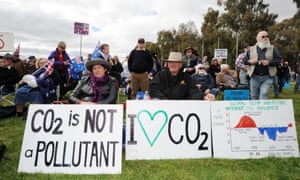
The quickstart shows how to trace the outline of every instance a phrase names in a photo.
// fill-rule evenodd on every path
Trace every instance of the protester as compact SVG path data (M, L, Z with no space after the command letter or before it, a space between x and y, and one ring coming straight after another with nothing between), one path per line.
M279 93L281 93L285 85L285 84L289 84L290 82L291 77L290 68L288 64L288 61L284 60L282 60L281 64L279 69L277 69L278 73L277 71L278 78L279 88Z
M22 80L18 83L19 87L16 92L15 98L14 102L16 106L17 115L18 117L23 115L24 110L25 106L26 103L37 104L46 104L50 103L56 99L56 95L54 82L52 78L51 77L53 70L52 63L47 60L49 59L44 58L40 58L38 61L39 68L34 72L31 75L27 74L23 76Z
M204 64L198 64L196 67L196 73L191 76L193 80L194 80L196 85L199 89L201 91L205 93L203 94L207 94L206 95L210 93L216 96L218 92L218 88L217 90L215 81L212 76L208 73L206 71L207 66Z
M112 104L116 103L118 93L117 80L109 75L108 73L112 66L111 63L99 58L92 61L86 62L86 68L91 72L88 76L83 76L69 97L70 103L79 104Z
M282 58L278 49L271 44L269 38L268 32L264 31L260 31L257 35L256 39L257 41L256 45L250 47L249 52L248 50L244 59L244 64L249 65L248 74L250 78L250 91L252 100L263 99L268 99L269 90L272 85L273 81L272 76L275 76L277 71L276 67L281 63Z
M13 61L14 59L12 55L8 53L2 57L2 59L0 69L0 86L2 90L2 93L5 93L14 92L16 83L19 81L19 75L17 71L13 66Z
M243 61L244 58L247 52L250 47L251 46L247 43L243 45L243 52L241 54L240 53L236 59L235 63L237 71L239 74L239 84L242 85L248 85L248 79L247 75L248 65L245 65Z
M170 52L168 60L166 60L167 67L161 71L157 73L155 77L150 81L149 88L149 92L152 99L201 99L214 100L215 96L211 94L204 96L203 92L198 90L198 88L195 83L191 77L188 73L182 71L183 62L183 58L181 52Z
M298 60L296 64L295 68L294 72L295 71L296 76L295 80L296 78L295 82L296 81L294 88L294 94L298 93L300 82L300 60Z
M131 74L131 97L132 99L136 99L136 95L139 90L144 91L148 91L149 85L149 76L152 76L148 73L150 73L153 67L153 61L151 53L145 48L145 42L144 38L140 38L138 39L137 48L133 50L132 50L129 56L128 63L128 67Z
M111 76L116 78L118 82L118 86L122 85L121 84L121 74L123 71L123 67L119 60L118 56L114 55L116 56L112 56L114 57L110 59L110 63L112 64L112 69L111 67L110 74Z
M27 63L25 64L26 74L30 74L32 73L37 69L36 64L37 60L35 56L29 56L28 59Z
M14 57L13 62L14 65L13 66L17 71L20 78L24 77L23 76L26 72L25 63L24 65L23 59L22 61L19 57L19 51L18 49L14 52L13 57Z
M216 83L216 74L220 72L221 70L221 64L218 63L218 59L217 58L213 58L210 67L209 65L209 69L208 71L213 78Z
M238 84L237 72L234 70L230 69L229 65L227 64L222 64L221 67L221 72L216 74L216 82L218 86L223 88L226 89L233 89L237 88Z
M196 51L191 47L188 47L184 49L184 53L183 60L185 63L184 67L183 67L185 72L186 72L191 75L195 73L195 67L199 62L199 60L197 56L192 52Z
M106 61L110 61L111 59L110 53L110 49L109 44L104 43L100 45L100 51L98 57L96 59L100 58L106 60Z
M59 75L59 82L55 82L59 85L59 99L63 99L62 98L65 94L67 92L67 88L69 79L69 73L68 71L70 58L67 52L66 51L66 43L62 41L61 41L57 44L57 48L53 51L51 53L48 58L48 59L53 61L54 59L54 71L56 71Z

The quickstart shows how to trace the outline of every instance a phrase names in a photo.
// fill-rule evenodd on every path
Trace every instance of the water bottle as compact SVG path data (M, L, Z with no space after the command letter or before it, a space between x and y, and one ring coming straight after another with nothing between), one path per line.
M144 99L145 100L149 100L150 98L149 92L147 91L145 91L144 96L143 100Z

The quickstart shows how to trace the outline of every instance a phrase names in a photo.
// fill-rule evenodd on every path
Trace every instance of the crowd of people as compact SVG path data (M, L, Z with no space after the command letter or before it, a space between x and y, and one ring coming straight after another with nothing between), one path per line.
M146 49L146 43L144 38L139 38L136 46L121 63L118 56L110 56L110 44L102 44L84 60L80 57L70 58L66 50L66 42L60 41L54 51L50 52L49 58L37 58L31 55L27 61L20 60L18 52L12 55L8 53L1 57L0 78L1 93L16 91L15 101L17 116L22 116L28 103L43 104L59 102L77 104L116 104L120 87L126 93L129 99L136 99L139 92L148 93L152 99L187 99L214 100L223 89L250 89L250 99L268 99L270 87L274 86L274 96L277 98L291 78L290 74L291 70L288 62L283 60L278 49L270 43L267 31L261 31L256 36L257 43L251 46L247 44L243 44L243 51L237 58L235 62L235 68L231 68L229 64L224 64L221 59L214 58L210 60L208 56L200 57L194 47L186 47L183 52L170 52L168 59L160 61L155 53ZM294 92L297 93L300 83L300 79L298 74ZM300 73L300 66L295 72ZM68 97L66 102L65 96L69 92Z

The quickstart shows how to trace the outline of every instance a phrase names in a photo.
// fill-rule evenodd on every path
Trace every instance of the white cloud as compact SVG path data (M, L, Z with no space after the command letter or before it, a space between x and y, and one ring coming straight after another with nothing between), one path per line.
M179 24L193 21L200 30L204 15L209 7L220 10L222 9L216 5L217 0L188 0L184 1L180 0L167 1L155 0L143 0L145 1L129 0L124 1L114 0L107 1L91 0L86 1L82 0L73 1L75 0L45 0L41 1L37 0L0 0L0 19L2 32L13 32L15 40L15 48L19 42L21 45L21 54L26 56L33 55L47 57L55 48L58 41L62 40L67 43L67 52L72 56L79 55L80 40L80 36L73 34L74 22L78 22L89 23L91 28L93 26L101 30L97 32L92 32L87 36L83 36L83 41L82 55L86 58L86 54L92 52L98 40L110 44L111 48L111 54L120 56L121 59L127 55L136 44L138 38L143 37L148 41L156 41L158 31L163 30L168 30L174 28L178 28ZM279 13L279 18L288 18L295 14L296 8L291 0L289 2L278 0L265 0L271 3L271 12ZM284 4L286 8L281 8Z

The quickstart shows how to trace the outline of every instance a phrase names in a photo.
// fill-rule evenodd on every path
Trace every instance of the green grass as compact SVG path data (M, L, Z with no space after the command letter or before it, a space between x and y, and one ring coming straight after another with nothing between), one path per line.
M212 158L204 159L167 160L150 160L126 161L123 155L122 166L122 173L117 175L76 175L54 174L41 174L19 173L17 171L21 147L25 125L25 121L20 118L13 118L0 119L0 140L3 140L7 147L4 157L0 163L0 179L26 179L30 180L55 179L79 179L152 179L214 179L218 180L223 179L273 179L280 179L284 180L291 179L300 179L300 158L269 158L257 159L239 160L217 159ZM280 99L293 99L294 109L297 129L298 143L300 139L300 94L292 94L292 89L284 89L284 92L280 95ZM120 97L120 102L123 102L127 99L123 96ZM273 97L273 88L270 92L270 97Z

